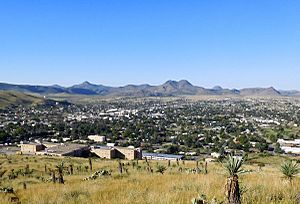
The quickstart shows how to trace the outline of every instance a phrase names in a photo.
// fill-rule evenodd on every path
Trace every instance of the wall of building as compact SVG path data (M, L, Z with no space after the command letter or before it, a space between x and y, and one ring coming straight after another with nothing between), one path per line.
M115 158L115 150L113 149L106 149L101 148L97 149L93 149L93 151L91 151L101 158L111 159Z
M119 152L118 155L119 155L118 158L132 160L136 159L140 159L142 158L141 151L139 151L136 149L127 148L115 147L115 149Z
M44 149L44 146L40 144L22 144L21 147L21 152L25 154L34 154L38 151L40 151Z

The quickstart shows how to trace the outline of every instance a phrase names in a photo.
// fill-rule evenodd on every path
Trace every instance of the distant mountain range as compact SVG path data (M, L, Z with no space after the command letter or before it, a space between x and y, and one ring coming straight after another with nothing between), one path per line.
M137 85L128 85L120 87L115 87L100 85L93 84L86 81L80 84L69 87L63 87L58 85L48 86L26 85L19 85L3 83L0 83L0 90L18 91L25 93L34 93L43 95L52 94L58 94L62 93L71 94L94 95L107 96L132 96L136 97L159 96L169 96L192 95L224 95L247 96L300 96L300 92L295 90L289 91L277 90L273 87L265 88L248 88L237 90L239 89L225 89L219 86L216 86L212 88L205 88L193 85L186 80L182 80L178 81L169 80L163 84L156 86L152 86L147 84Z

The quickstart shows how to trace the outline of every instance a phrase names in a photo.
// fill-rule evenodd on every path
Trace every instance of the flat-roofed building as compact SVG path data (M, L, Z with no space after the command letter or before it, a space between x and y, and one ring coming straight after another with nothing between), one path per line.
M106 138L105 136L95 135L90 135L89 134L88 139L93 141L96 142L101 142L99 143L104 142L105 142Z
M115 152L116 152L114 148L113 147L103 146L96 146L91 148L91 152L94 153L101 158L107 159L111 159L115 158Z
M95 154L101 158L112 159L116 158L123 159L133 160L138 159L142 159L142 151L138 148L119 147L100 146L96 146L91 148L91 152L95 153Z
M21 144L21 153L24 154L35 154L39 151L41 151L45 149L45 146L43 144L35 143L29 143L27 144Z
M285 153L290 154L295 154L299 155L300 153L300 139L290 140L278 139L277 141L280 145L280 147Z
M116 155L117 153L117 158L132 160L138 159L142 159L142 151L138 148L119 147L115 147L116 151L117 149Z

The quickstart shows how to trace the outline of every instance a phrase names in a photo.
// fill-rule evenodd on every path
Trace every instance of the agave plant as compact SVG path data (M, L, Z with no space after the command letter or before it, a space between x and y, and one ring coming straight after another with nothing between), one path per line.
M282 164L280 169L285 178L290 182L291 185L292 183L292 181L295 176L300 173L300 166L296 161L292 161L291 160L287 161Z
M237 158L230 155L229 155L226 160L224 167L226 170L228 174L228 176L225 187L225 192L227 200L229 204L240 204L241 202L241 195L238 178L238 174L245 172L242 168L241 168L244 162L244 159L242 158Z
M164 173L167 168L166 167L162 165L159 165L155 168L157 168L156 172L163 174L164 174Z

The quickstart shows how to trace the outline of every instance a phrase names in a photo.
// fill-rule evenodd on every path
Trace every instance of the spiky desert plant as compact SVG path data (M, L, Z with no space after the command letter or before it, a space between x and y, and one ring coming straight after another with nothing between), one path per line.
M135 161L132 161L132 167L134 170L136 165Z
M244 162L244 159L242 158L237 158L230 155L226 158L225 162L224 167L228 174L228 175L225 187L225 195L228 203L231 204L240 204L241 202L241 195L238 178L238 174L243 172L245 171L241 168Z
M118 163L118 169L120 174L124 173L123 172L123 166L120 160Z
M208 168L207 170L208 164L206 160L204 167L204 174L207 174L208 172Z
M71 163L69 166L69 171L70 175L73 175L73 165Z
M89 158L89 168L91 172L92 170L92 160L90 156Z
M56 179L55 170L51 170L50 173L51 171L51 179L53 183L56 183Z
M164 173L167 168L166 167L162 165L159 165L155 168L157 168L156 172L158 172L162 174L164 174Z
M26 175L30 174L29 164L27 164L24 170L24 174Z
M286 178L290 183L291 185L292 183L292 181L295 176L300 173L300 165L295 161L287 160L289 161L287 161L282 164L280 169L282 174L283 174L284 178Z
M63 162L61 163L60 164L56 166L58 173L58 181L60 184L64 184L63 172L64 168L64 163Z

